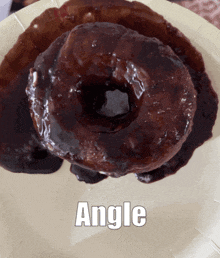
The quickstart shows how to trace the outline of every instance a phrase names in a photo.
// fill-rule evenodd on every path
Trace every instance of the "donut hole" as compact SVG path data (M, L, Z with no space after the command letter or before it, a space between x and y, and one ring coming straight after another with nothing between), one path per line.
M121 89L117 88L117 85L92 85L86 86L86 85L82 87L82 93L80 97L80 101L83 108L83 112L94 119L97 118L108 119L106 120L113 119L119 119L125 117L131 110L131 101L129 96L129 92Z
M117 89L116 90L110 91L106 91L105 94L105 102L102 106L101 109L97 110L97 113L108 117L113 117L127 114L130 110L130 108L128 94Z
M108 80L102 83L96 83L93 81L91 79L89 84L83 84L81 87L80 93L78 97L81 107L81 113L78 117L78 120L85 125L91 127L93 131L104 132L112 132L117 131L127 126L136 118L138 111L138 106L136 102L135 95L131 89L128 85L122 85L112 82Z

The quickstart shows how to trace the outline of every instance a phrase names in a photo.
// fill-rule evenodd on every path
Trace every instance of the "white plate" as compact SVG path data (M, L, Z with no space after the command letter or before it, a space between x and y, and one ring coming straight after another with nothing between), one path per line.
M0 168L0 258L28 258L32 257L41 258L49 257L64 258L104 257L109 258L135 257L160 258L220 258L220 135L220 117L219 112L213 131L213 137L195 151L188 164L174 175L149 185L142 184L132 175L117 179L110 178L95 185L88 185L78 182L74 175L69 172L69 164L65 163L59 171L53 174L45 175L14 174ZM218 94L220 97L220 31L205 20L184 8L164 0L145 0L141 1L163 16L186 35L203 55L207 71ZM107 207L111 205L122 205L126 201L131 202L131 207L139 205L145 207L147 211L147 224L142 227L122 227L117 230L111 230L106 227L75 227L75 221L78 201L86 201L91 206L103 205ZM0 49L1 60L16 41L18 36L30 24L31 20L48 7L60 7L64 0L42 0L12 15L0 23L1 42Z

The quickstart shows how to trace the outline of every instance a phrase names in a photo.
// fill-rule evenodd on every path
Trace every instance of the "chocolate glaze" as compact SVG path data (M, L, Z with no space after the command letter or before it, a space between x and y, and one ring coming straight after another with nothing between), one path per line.
M192 131L185 142L180 150L174 157L159 168L146 173L136 174L137 179L144 183L151 183L159 180L165 177L176 173L179 169L187 164L193 153L195 149L203 144L207 140L212 136L212 128L215 122L218 106L218 99L216 94L211 87L211 83L208 77L205 73L196 73L192 68L188 67L190 73L192 77L194 85L197 91L197 109L194 118L194 123Z
M53 155L42 146L35 130L30 115L27 97L25 91L29 69L32 65L31 64L9 84L9 88L1 89L0 96L0 136L1 134L0 143L0 165L4 167L4 168L13 172L36 173L51 173L58 170L62 163L63 160Z
M110 175L116 173L120 176L128 173L149 171L159 167L175 155L179 150L191 131L193 118L196 107L196 93L188 71L180 60L169 47L165 46L158 39L145 37L132 30L128 29L121 25L103 22L95 22L76 26L69 34L65 34L59 38L43 53L36 59L27 90L31 112L35 127L43 143L52 153L69 161L87 168L106 172ZM126 114L118 115L111 117L100 114L99 109L105 100L104 93L112 89L117 89L128 94L130 109ZM59 45L60 50L56 51Z
M165 20L162 16L157 14L143 4L136 2L130 2L114 0L107 1L97 0L74 0L66 2L60 9L52 8L47 10L33 21L28 29L19 37L18 41L5 57L0 67L0 89L10 93L11 81L17 76L18 72L27 67L30 63L34 61L39 54L48 48L51 43L65 32L70 30L77 25L89 22L108 22L120 24L126 27L136 31L145 36L150 37L155 37L162 41L165 45L169 45L176 54L182 59L184 64L188 67L194 85L197 92L197 103L198 107L195 116L193 130L179 152L168 162L161 167L151 172L138 174L138 179L143 182L153 182L175 172L182 166L186 164L191 156L194 150L212 135L211 131L216 117L218 100L216 94L213 90L205 70L201 54L193 47L188 39L180 32ZM126 165L119 157L118 162L122 171ZM141 145L142 137L138 137ZM107 140L103 137L103 143ZM117 174L110 174L117 177ZM114 144L110 143L114 149Z
M97 171L94 171L83 168L81 166L73 165L72 163L70 170L72 173L76 175L76 176L79 181L84 181L86 183L94 184L99 182L108 177L107 175L101 174Z

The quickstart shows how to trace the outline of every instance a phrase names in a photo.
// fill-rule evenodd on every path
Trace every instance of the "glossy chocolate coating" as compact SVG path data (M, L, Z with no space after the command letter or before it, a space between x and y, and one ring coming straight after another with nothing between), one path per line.
M206 73L198 73L194 71L191 67L187 66L192 77L195 88L197 92L197 109L194 118L192 131L185 142L183 143L182 147L178 153L171 159L158 169L145 173L140 174L136 174L138 180L144 183L151 183L162 179L167 176L174 174L182 167L186 165L193 154L194 150L198 147L202 145L206 140L212 137L212 128L215 122L216 117L218 108L218 98L216 94L211 87L211 83ZM185 56L182 56L183 61L184 60Z
M138 174L138 179L143 182L149 183L160 179L168 175L175 173L179 168L187 163L195 149L212 136L211 132L216 118L218 100L217 96L212 87L205 70L203 60L201 54L193 47L188 39L178 30L165 20L162 16L157 14L148 7L138 2L129 2L122 0L110 0L106 1L100 0L71 0L66 3L60 8L51 8L47 10L34 20L26 31L20 35L18 41L6 56L0 66L0 87L1 91L10 92L11 82L21 70L26 68L41 52L45 51L54 40L65 32L69 31L76 26L83 23L92 22L108 22L120 24L141 34L148 37L155 37L162 41L165 45L169 45L172 49L182 60L189 70L194 85L197 92L197 107L192 131L179 152L169 161L165 163L162 167L147 173L142 173ZM115 148L113 142L111 147ZM18 164L17 170L20 169ZM27 78L26 74L23 78Z
M0 165L4 167L4 168L13 172L36 173L51 173L57 171L60 167L63 160L53 155L46 149L42 146L33 125L33 123L30 115L28 102L25 90L27 82L28 72L31 65L28 67L11 82L9 88L1 89L0 96L0 136L1 134L0 143Z
M191 131L196 104L196 92L187 69L171 49L155 38L149 38L142 35L121 25L103 22L95 22L76 26L69 34L65 34L36 59L27 90L31 112L35 127L45 146L54 154L65 159L74 164L78 164L90 169L121 175L134 172L139 173L156 169L169 160L177 153ZM128 94L130 109L126 114L110 117L105 114L101 115L99 110L105 101L104 92L117 89Z
M73 165L72 163L70 170L73 174L75 174L78 180L80 181L84 181L86 183L94 184L99 182L108 177L107 175L101 174L97 171L93 171L80 167L82 166Z

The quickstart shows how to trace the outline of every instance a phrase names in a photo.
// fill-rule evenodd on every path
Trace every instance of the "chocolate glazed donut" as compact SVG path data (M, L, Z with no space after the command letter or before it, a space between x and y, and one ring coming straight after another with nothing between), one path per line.
M8 106L13 96L18 99L10 114L16 126L11 127L9 122L8 129L13 128L14 140L18 132L27 131L27 137L23 137L16 148L6 135L10 135L1 122L0 130L3 140L0 144L0 161L2 166L11 171L31 173L28 170L29 162L23 170L26 163L25 154L29 153L35 168L32 173L43 173L54 172L60 167L63 157L72 163L71 170L81 182L95 183L109 176L117 177L129 173L134 173L141 182L150 183L172 174L187 163L196 148L212 136L212 128L216 119L218 99L205 72L202 56L184 35L151 9L140 3L121 0L70 0L60 8L50 8L34 20L26 31L20 35L18 41L5 57L0 66L0 114L4 114L3 110ZM28 82L27 92L29 99L31 115L34 123L31 123L27 97L24 92ZM21 125L20 114L25 114L29 122ZM15 148L19 162L13 163L13 157ZM18 112L17 103L22 103L22 112ZM51 169L44 170L42 164L47 164L47 168L54 164ZM83 44L76 45L77 40L82 40ZM115 98L118 108L113 108ZM32 67L27 83L28 71ZM18 87L21 94L15 94ZM49 162L45 161L48 156Z
M130 173L140 173L150 171L159 167L172 158L179 150L191 131L196 105L196 93L188 71L181 61L168 46L164 46L162 42L155 38L148 38L119 24L100 22L78 25L70 32L66 33L59 38L43 53L37 58L31 73L27 90L32 118L36 129L43 143L53 154L81 167L95 171L101 171L110 176L120 176ZM121 104L121 110L112 110L110 100L107 96L112 94L127 97Z

